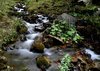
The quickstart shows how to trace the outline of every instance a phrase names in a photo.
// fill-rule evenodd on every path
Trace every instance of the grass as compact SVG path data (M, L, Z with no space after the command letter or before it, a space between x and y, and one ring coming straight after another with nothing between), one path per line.
M16 0L0 0L0 48L3 43L8 43L8 40L11 41L15 40L13 38L16 33L16 29L15 29L17 25L21 24L20 23L18 19L14 17L8 16L8 12L10 12L10 8L16 3Z
M67 3L71 0L62 0L64 1L60 0L54 0L56 1L52 0L0 0L0 47L2 43L6 43L6 41L8 45L8 41L9 43L11 39L11 42L15 33L16 35L16 28L15 30L16 26L16 25L20 24L19 20L16 18L9 15L9 12L12 10L10 10L13 6L14 5L16 4L14 3L21 1L25 3L27 5L28 11L33 12L31 11L42 12L49 14L57 14L63 12L61 11L65 12L63 11L67 8L68 4Z
M30 11L41 12L49 14L58 14L65 11L66 10L67 10L69 2L71 1L69 0L37 0L39 1L33 0L26 0L24 1L27 6L28 6L28 10Z

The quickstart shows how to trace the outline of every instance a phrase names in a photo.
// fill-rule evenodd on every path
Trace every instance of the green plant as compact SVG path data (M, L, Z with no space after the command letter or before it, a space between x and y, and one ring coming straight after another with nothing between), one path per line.
M55 21L51 27L50 32L50 34L57 37L61 39L65 42L70 39L76 43L79 42L77 41L82 39L82 38L77 32L75 28L76 27L70 24L65 21Z
M8 36L7 36L3 38L3 44L7 45L5 44L12 44L10 43L15 42L18 36L16 32L14 30L11 35L10 33Z
M59 67L60 71L69 71L70 69L69 68L71 65L70 61L71 63L71 56L67 54L62 58L61 63Z

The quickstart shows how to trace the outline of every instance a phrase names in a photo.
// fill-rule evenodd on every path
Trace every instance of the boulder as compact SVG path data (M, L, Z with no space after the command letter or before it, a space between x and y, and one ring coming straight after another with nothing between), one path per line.
M35 31L37 31L41 32L45 30L44 26L40 25L39 26L35 26Z
M36 58L36 62L38 69L39 67L42 71L46 71L46 69L47 69L51 66L51 62L49 58L47 56L41 55L43 56L39 56Z
M32 48L31 46L30 51L34 52L43 53L44 51L45 46L44 45L42 42L43 41L39 38L36 38L33 44L32 43Z
M56 18L59 20L64 20L71 24L76 24L74 23L78 20L76 18L66 13L64 13L60 15Z

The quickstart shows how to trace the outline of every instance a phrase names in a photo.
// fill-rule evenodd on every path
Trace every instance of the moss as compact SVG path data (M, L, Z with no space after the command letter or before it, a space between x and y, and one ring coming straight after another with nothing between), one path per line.
M42 69L44 68L45 69L49 68L51 66L51 62L49 58L46 56L38 56L36 59L36 63L39 68Z
M16 30L19 34L23 34L27 32L27 28L24 24L20 24L22 25L18 25L16 28Z
M16 30L16 26L19 25L20 25L19 19L18 19L14 17L8 16L8 15L11 10L10 10L13 5L18 1L16 0L0 0L0 34L1 32L0 37L0 48L2 44L9 44L11 42L15 41L15 40L17 37L16 33L17 35Z
M31 50L32 51L40 53L43 53L44 51L45 46L44 45L42 42L43 41L39 38L36 38L36 39L33 44Z
M68 8L71 1L72 0L62 0L64 1L60 0L54 0L56 1L52 0L38 0L40 1L32 0L26 0L25 2L28 7L28 9L30 12L33 11L38 12L36 13L40 12L48 14L52 14L50 15L54 14L58 14L66 11Z

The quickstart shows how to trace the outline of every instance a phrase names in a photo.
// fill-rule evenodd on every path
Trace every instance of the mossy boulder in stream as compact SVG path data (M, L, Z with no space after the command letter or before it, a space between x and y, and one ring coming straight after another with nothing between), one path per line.
M23 34L27 32L27 27L26 26L22 24L23 25L18 25L16 29L16 30L19 34Z
M46 56L39 56L36 58L36 62L38 69L39 67L42 71L46 71L46 69L47 69L51 66L51 62L49 58Z
M31 49L29 50L32 51L40 53L43 53L44 51L45 46L44 45L42 42L42 40L38 38L36 38L36 39L32 45Z

